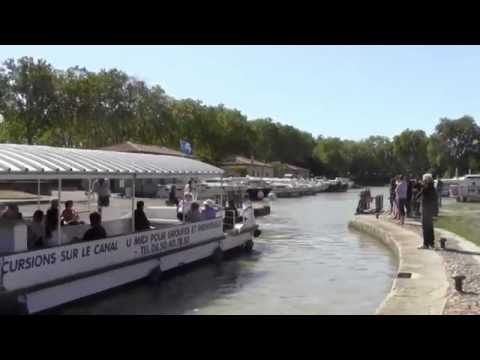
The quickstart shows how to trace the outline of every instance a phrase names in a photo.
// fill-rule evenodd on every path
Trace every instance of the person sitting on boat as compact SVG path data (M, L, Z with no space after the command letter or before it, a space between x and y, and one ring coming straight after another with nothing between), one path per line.
M61 216L62 224L69 225L77 225L82 224L84 223L79 221L79 215L77 211L73 207L73 200L69 200L65 202L65 208L63 211Z
M176 185L174 184L172 184L169 193L169 197L168 202L169 200L169 205L174 205L172 204L178 205L179 200L178 199L176 196Z
M177 216L178 220L183 221L184 219L184 215L188 213L190 210L193 199L193 197L191 193L185 193L183 201L182 199L177 206Z
M98 212L94 212L90 214L90 220L91 228L86 231L83 237L83 241L86 241L102 239L107 237L106 231L105 230L101 224L101 216Z
M36 210L33 215L32 223L28 227L28 233L27 244L29 250L39 247L44 245L45 233L45 228L43 220L44 218L44 214L42 210Z
M204 201L203 206L204 204L204 209L202 212L203 219L206 220L215 219L216 217L216 212L214 208L215 203L211 199L207 199L209 200Z
M148 220L146 215L144 211L144 202L142 201L138 201L137 204L137 208L134 213L135 229L137 231L141 231L155 229L151 225L150 221Z
M192 202L191 205L190 210L186 215L186 221L189 222L195 222L202 221L203 219L202 215L200 212L200 207L198 203L196 202Z
M58 199L53 199L51 202L51 207L47 210L46 214L45 225L46 237L49 238L51 237L53 231L57 230L58 225L59 209L59 203Z
M3 213L2 218L6 220L22 220L23 218L22 214L20 213L17 205L15 204L9 204L6 211Z

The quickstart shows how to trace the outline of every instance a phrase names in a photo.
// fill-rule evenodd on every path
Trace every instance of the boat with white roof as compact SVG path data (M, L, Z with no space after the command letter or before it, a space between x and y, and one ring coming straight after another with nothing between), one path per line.
M0 181L29 180L56 182L58 186L58 201L62 199L62 181L76 179L91 181L100 178L119 179L132 185L131 210L127 216L101 222L107 234L106 238L89 241L78 241L90 225L84 224L61 226L60 220L56 230L52 234L48 246L28 248L27 233L30 222L24 220L0 222L0 301L3 311L9 312L13 309L28 313L35 313L147 277L158 279L163 272L209 257L219 261L225 251L243 246L248 252L253 246L253 240L260 232L256 223L253 209L247 201L234 217L226 224L228 210L223 209L224 198L216 205L216 217L188 223L177 220L175 207L147 207L145 211L153 228L145 231L135 231L135 218L132 214L135 206L135 180L155 178L162 179L176 178L189 179L203 179L223 176L223 170L194 159L162 155L127 153L98 150L74 149L32 145L0 144Z

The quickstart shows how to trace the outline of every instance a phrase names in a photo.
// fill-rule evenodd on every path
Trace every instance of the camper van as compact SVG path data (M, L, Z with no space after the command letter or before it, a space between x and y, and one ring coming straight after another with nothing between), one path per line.
M457 198L456 196L457 201L461 202L474 201L480 201L480 174L470 174L465 176L459 180L458 185Z

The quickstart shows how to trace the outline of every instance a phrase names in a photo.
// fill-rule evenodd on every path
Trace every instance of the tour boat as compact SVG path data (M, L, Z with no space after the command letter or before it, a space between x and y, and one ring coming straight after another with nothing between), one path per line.
M240 211L242 218L237 224L236 216L228 230L224 231L225 210L220 207L216 218L192 223L183 223L176 219L175 208L161 209L149 206L145 211L155 229L136 233L133 214L135 204L135 181L142 179L194 178L199 179L223 176L223 170L193 159L162 155L127 153L99 150L74 149L32 145L0 144L0 181L28 180L38 181L40 190L40 181L55 181L58 185L58 200L62 200L62 181L71 179L94 180L99 178L120 179L131 184L132 191L130 216L101 222L109 237L91 241L80 241L89 224L61 226L59 220L57 230L53 232L47 247L29 249L27 245L27 221L0 221L0 308L3 312L20 311L27 313L36 313L150 276L157 280L163 272L205 258L221 259L223 252L240 246L250 251L253 246L253 240L260 232L255 221L253 207L247 203Z

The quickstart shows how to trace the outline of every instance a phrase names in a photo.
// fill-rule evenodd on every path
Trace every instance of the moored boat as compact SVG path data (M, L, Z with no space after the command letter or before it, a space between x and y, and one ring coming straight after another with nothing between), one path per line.
M131 215L101 222L108 237L89 241L78 241L90 226L85 224L61 226L59 221L46 246L30 248L27 239L29 222L24 220L0 222L0 306L6 313L16 308L28 313L35 313L95 294L147 277L158 279L163 272L206 258L220 259L223 252L240 246L251 251L254 237L259 235L253 208L246 205L241 211L241 222L235 222L225 230L225 212L220 201L216 217L188 223L177 220L175 208L163 209L149 207L145 210L153 228L145 231L136 231L133 211L135 204L135 181L139 179L162 178L209 178L223 175L223 170L196 160L163 155L112 152L108 151L59 148L46 146L6 144L0 144L0 179L4 181L23 179L56 181L58 185L58 198L61 202L62 179L81 179L90 181L98 178L121 179L132 184Z
M348 189L348 182L343 181L341 178L336 178L332 180L329 180L328 183L328 188L324 191L327 192L346 192Z

